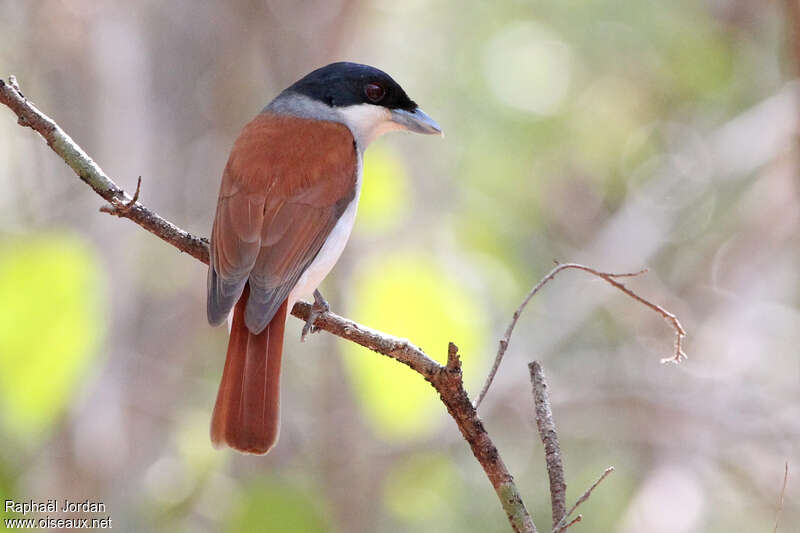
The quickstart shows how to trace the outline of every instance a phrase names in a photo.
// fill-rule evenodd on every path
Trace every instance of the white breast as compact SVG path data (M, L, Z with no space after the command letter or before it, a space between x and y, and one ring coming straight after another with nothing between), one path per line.
M291 292L288 299L288 307L290 310L298 299L310 297L334 266L340 257L350 236L355 220L361 187L362 161L360 152L358 158L357 177L355 195L341 216L315 258L304 272Z

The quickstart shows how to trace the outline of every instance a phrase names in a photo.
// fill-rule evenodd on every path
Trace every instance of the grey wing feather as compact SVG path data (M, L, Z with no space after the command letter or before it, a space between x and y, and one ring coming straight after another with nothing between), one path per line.
M219 325L224 321L241 295L248 278L249 273L256 261L260 248L260 235L263 218L263 196L252 195L226 196L221 195L212 233L210 259L207 281L207 316L210 324ZM228 240L219 238L221 234L229 235Z
M247 281L246 277L240 279L226 280L219 277L213 266L210 266L208 270L207 285L207 314L208 320L211 325L217 326L224 322L233 307L241 295Z
M259 286L250 276L250 292L245 313L245 323L250 331L254 334L258 334L267 326L290 292L300 275L285 285L272 288Z
M249 277L250 293L245 313L245 321L250 331L256 334L265 328L305 271L317 256L344 209L345 201L321 209L301 204L285 204L270 226L272 230L269 235L264 235L262 239L262 249ZM278 222L282 219L287 221L287 226Z

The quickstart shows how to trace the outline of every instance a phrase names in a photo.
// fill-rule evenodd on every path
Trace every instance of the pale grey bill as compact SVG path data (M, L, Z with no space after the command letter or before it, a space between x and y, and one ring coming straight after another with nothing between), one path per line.
M398 123L408 130L413 132L425 134L442 134L442 130L436 121L419 108L416 108L413 112L400 109L394 109L391 111L392 115L392 121Z

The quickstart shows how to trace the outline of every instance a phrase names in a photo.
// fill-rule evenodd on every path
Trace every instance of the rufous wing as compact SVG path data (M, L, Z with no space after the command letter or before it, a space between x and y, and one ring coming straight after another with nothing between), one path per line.
M210 323L218 324L225 320L249 280L250 294L244 315L247 328L256 335L265 328L287 297L299 278L317 254L340 217L355 195L357 174L357 155L352 135L347 127L341 124L262 112L245 127L235 143L224 171L211 240L211 260L208 278L207 314Z

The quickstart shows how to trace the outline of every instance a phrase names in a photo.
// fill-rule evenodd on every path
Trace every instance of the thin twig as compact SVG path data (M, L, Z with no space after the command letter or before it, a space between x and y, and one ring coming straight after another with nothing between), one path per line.
M686 336L686 332L675 314L668 311L660 305L653 303L639 295L614 278L635 276L646 272L646 269L634 274L615 274L600 272L590 267L574 263L570 264L559 265L561 266L582 270L592 274L601 278L627 295L658 313L667 321L671 324L675 331L676 336L673 356L661 359L660 362L665 363L672 362L677 364L688 358L682 348L682 340Z
M129 212L138 201L140 194L142 179L139 175L135 192L131 200L126 203L116 198L112 198L111 205L102 206L99 210L102 212L116 216L123 217Z
M566 486L564 471L559 442L554 421L546 383L542 366L537 360L528 364L533 391L534 407L538 431L544 447L547 471L549 476L553 527L557 526L566 515Z
M661 363L670 362L679 363L687 357L682 348L682 340L686 333L680 322L674 314L642 297L615 279L617 278L634 277L646 273L648 269L627 273L612 273L602 272L587 266L576 263L563 263L556 266L534 286L515 311L509 324L500 340L498 350L493 365L475 402L476 409L485 397L495 377L508 346L515 327L523 311L534 296L549 282L554 279L557 274L566 269L577 269L587 272L603 279L632 298L657 312L666 320L671 323L676 332L675 349L672 357L662 359Z
M778 503L778 507L776 515L775 525L772 533L777 533L780 519L783 510L785 494L787 486L789 469L788 461L785 462L785 467L782 490L781 490Z
M572 526L577 523L582 521L583 517L580 513L573 519L562 527L559 531L565 531Z
M551 533L561 533L568 527L573 523L565 524L566 520L571 516L580 505L587 501L596 487L609 475L614 471L614 467L608 467L601 475L584 493L569 510L559 524L554 527Z
M456 346L452 343L448 349L448 364L443 366L407 340L376 331L327 311L315 321L315 326L332 334L356 343L405 364L423 376L436 390L487 476L495 491L514 531L518 533L538 533L522 500L512 477L485 429L464 388L460 361ZM208 241L188 233L138 203L131 203L132 199L108 177L92 159L53 121L28 102L16 88L0 79L0 102L6 105L18 116L20 123L30 127L42 135L52 149L98 194L114 206L114 199L130 206L127 211L115 212L116 215L128 218L178 249L208 264ZM312 304L297 301L290 314L305 321L311 312Z

